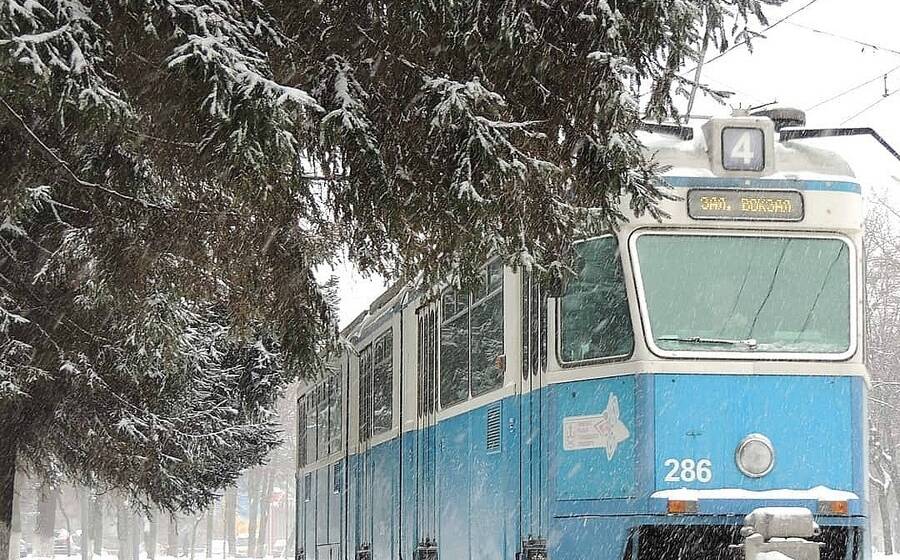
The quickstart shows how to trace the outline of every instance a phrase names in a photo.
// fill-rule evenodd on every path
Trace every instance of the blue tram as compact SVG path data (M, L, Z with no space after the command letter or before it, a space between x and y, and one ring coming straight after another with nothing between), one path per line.
M578 242L577 274L557 294L549 294L526 272L491 262L484 267L485 286L476 293L448 290L428 300L400 285L389 290L344 331L353 346L333 364L332 375L308 386L298 401L297 558L303 560L595 560L730 559L744 515L761 506L807 507L821 527L822 556L830 560L854 560L868 554L866 495L866 369L863 358L862 192L849 167L835 154L779 137L780 122L764 115L709 119L700 130L655 128L642 139L665 172L673 199L661 202L668 219L633 218L616 232Z

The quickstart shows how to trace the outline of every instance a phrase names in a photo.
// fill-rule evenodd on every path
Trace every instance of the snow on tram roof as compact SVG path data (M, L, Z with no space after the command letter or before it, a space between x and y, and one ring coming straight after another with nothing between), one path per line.
M787 142L774 141L774 166L768 174L747 173L755 178L825 180L833 181L839 179L854 181L855 175L845 159L835 152L817 147L796 140ZM636 134L646 150L659 165L672 167L662 175L669 176L689 176L712 177L718 176L711 161L713 151L708 144L709 140L702 127L690 127L693 131L693 138L689 140L670 134L642 129ZM710 123L718 120L727 121L731 124L739 123L745 119L733 117L729 119L712 119ZM745 117L749 128L759 121L759 117Z

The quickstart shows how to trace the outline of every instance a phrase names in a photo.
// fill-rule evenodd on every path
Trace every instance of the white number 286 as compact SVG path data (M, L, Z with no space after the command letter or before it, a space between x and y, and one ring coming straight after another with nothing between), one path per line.
M695 460L690 458L680 459L670 458L664 461L664 466L669 470L664 480L667 482L695 482L706 483L712 481L712 462L708 459Z

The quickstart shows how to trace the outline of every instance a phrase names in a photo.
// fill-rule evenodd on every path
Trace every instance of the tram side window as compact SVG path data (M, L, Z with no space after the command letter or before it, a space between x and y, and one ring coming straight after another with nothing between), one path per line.
M547 364L547 336L548 331L547 304L547 292L536 277L530 273L523 273L522 279L522 354L524 358L522 362L522 373L523 379L545 372Z
M424 310L419 313L418 326L418 345L419 383L418 412L419 416L433 413L436 405L436 346L437 342L436 315L435 310Z
M359 405L358 409L359 417L359 440L364 441L369 438L371 427L371 413L372 375L371 376L372 356L372 346L370 345L364 349L360 354L359 363Z
M392 422L393 404L393 371L392 356L393 344L392 331L389 330L364 349L360 356L360 389L359 406L360 428L360 441L365 441L370 437L390 430Z
M392 332L390 330L376 342L376 358L374 366L373 407L373 434L378 434L390 430L392 422L393 389L392 360L393 343Z
M311 390L305 398L306 402L306 458L308 464L317 461L317 436L316 413L316 390Z
M329 426L328 453L335 453L341 449L342 433L341 435L342 423L342 388L341 379L336 374L327 380L326 385L329 398L328 404L329 414Z
M618 245L614 237L605 236L580 242L576 245L577 259L576 267L577 275L568 282L563 296L560 301L561 318L560 349L563 363L626 356L632 352L634 342Z
M478 396L500 387L503 382L503 370L500 358L503 354L503 305L502 282L502 265L499 260L490 264L487 268L486 294L479 300L473 302L471 313L470 335L471 361L471 396Z
M445 292L442 299L443 318L440 336L441 375L440 384L440 399L442 407L447 407L465 400L471 396L477 396L502 386L504 369L500 358L504 354L503 343L503 327L502 264L499 260L491 263L485 268L485 285L472 295L452 290Z
M329 397L325 383L320 383L316 390L317 396L317 436L318 458L325 458L328 454L329 418Z
M307 424L306 401L306 397L301 397L298 402L298 410L297 414L298 422L297 446L298 456L298 466L301 468L307 464Z
M427 377L427 362L425 356L426 335L425 328L425 316L419 315L417 318L417 362L419 375L417 386L417 411L418 417L423 417L425 409L425 395L427 395L427 387L426 383Z
M443 323L441 329L441 356L440 399L442 407L447 407L466 400L469 394L468 377L468 347L469 295L452 290L445 292L442 299L443 313Z

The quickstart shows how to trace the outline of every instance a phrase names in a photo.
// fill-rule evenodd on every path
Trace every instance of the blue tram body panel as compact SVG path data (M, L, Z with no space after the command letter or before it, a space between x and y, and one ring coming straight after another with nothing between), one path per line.
M442 557L451 558L470 558L474 560L490 560L507 557L514 553L518 544L512 536L516 532L519 497L517 451L511 427L516 425L515 417L511 415L516 400L508 398L441 421L437 427L437 536ZM500 416L500 444L492 449L488 449L488 412L495 408Z
M865 526L864 446L865 380L857 377L776 375L760 376L704 374L638 374L554 384L526 396L515 396L439 421L436 426L406 433L349 458L348 487L333 486L333 465L310 472L313 496L297 505L306 559L355 558L357 544L370 542L372 560L408 558L423 535L415 533L431 517L442 560L514 560L530 527L540 527L553 560L622 560L629 540L639 526L732 526L755 506L802 505L815 509L815 503L776 499L700 499L698 515L667 516L665 499L651 497L655 491L677 489L807 490L817 485L855 493L850 517L819 517L821 526ZM776 448L776 466L768 476L753 480L739 473L734 461L735 446L747 433L764 433ZM710 482L665 482L667 458L707 458L713 464ZM528 398L540 402L547 439L540 453L525 454L530 439L542 436L526 429L531 413ZM501 413L499 449L488 450L488 411L498 406ZM571 436L566 450L566 419L580 421L597 432ZM550 513L546 522L529 523L527 504L536 502ZM434 497L423 497L423 473L433 469ZM546 460L546 471L534 470L534 485L528 482L527 472ZM433 442L432 458L421 452L422 442ZM304 496L305 477L298 478L298 495ZM549 490L542 487L539 478L549 479Z
M854 493L861 499L865 497L864 466L858 458L864 455L863 427L865 379L855 377L779 375L643 374L557 384L550 387L555 429L551 460L557 498L560 502L620 498L649 498L653 491L679 489L807 490L820 486ZM745 436L758 432L771 440L776 452L775 467L765 477L751 478L740 472L735 461L736 448ZM601 432L609 429L604 422L615 423L609 413L611 396L619 401L615 420L623 425L612 453L600 433L593 445L589 437L584 449L566 449L566 421L599 419ZM703 481L686 479L666 461L709 460L711 477ZM727 499L728 493L723 491L718 499Z
M581 500L635 497L636 443L635 411L636 407L635 380L633 375L560 384L552 387L554 405L557 411L555 425L555 482L557 498L563 500ZM566 440L572 449L566 450Z
M373 560L397 558L397 546L399 502L399 440L396 438L374 447L368 454L371 462L370 497L372 537Z
M749 490L808 489L812 486L825 486L832 489L861 492L854 484L853 455L861 452L854 428L851 384L857 380L847 377L803 376L690 375L658 375L654 378L655 480L657 489L690 488L740 488ZM739 471L735 462L736 447L746 435L754 433L764 434L771 441L775 450L775 463L771 472L761 478L750 478ZM707 481L674 480L673 468L664 466L667 459L680 461L685 458L710 461L712 478Z
M441 552L452 558L469 558L470 525L469 492L471 482L469 464L469 451L470 439L468 414L462 414L439 423L437 434L439 451L438 473L438 530Z
M818 517L822 527L862 527L866 526L864 449L865 379L857 377L808 376L786 375L642 374L557 384L550 387L555 432L551 461L555 489L548 551L551 558L561 560L621 560L638 526L733 526L754 508L777 505L800 505L816 511L816 500L794 500L763 498L739 499L729 489L806 491L818 486L854 493L860 498L850 502L850 517ZM565 450L563 425L568 417L596 416L609 408L609 394L619 397L619 419L629 430L628 438L619 444L611 460L604 449ZM736 468L735 450L740 441L750 433L762 433L770 438L776 451L775 467L767 476L756 479L745 476ZM674 516L666 514L666 500L652 497L655 491L683 488L714 491L711 498L700 496L697 514ZM709 459L713 473L708 482L664 480L671 470L664 467L666 459Z

